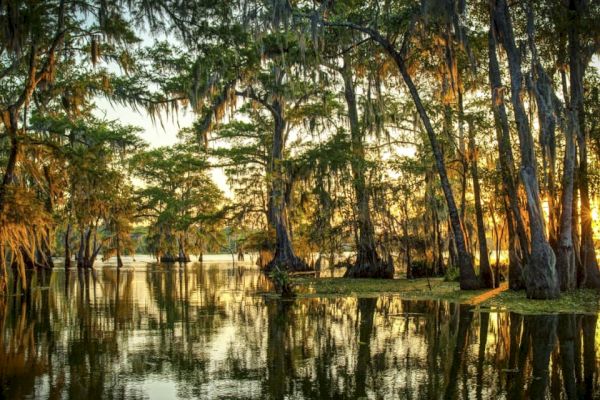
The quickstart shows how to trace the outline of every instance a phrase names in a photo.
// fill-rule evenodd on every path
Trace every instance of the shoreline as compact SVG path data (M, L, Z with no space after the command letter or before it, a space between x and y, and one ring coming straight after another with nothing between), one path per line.
M407 300L424 300L445 301L462 304L471 304L475 309L505 312L514 312L522 314L554 314L567 313L588 314L600 312L600 292L590 289L578 289L573 291L561 293L561 298L554 300L535 300L527 299L525 291L514 291L510 290L500 291L492 297L486 299L476 304L472 304L472 299L486 294L487 290L476 290L470 291L460 290L458 282L448 282L441 278L429 278L430 288L426 278L422 278L410 280L404 279L385 280L377 279L327 278L302 277L292 277L296 298L360 297L398 296Z

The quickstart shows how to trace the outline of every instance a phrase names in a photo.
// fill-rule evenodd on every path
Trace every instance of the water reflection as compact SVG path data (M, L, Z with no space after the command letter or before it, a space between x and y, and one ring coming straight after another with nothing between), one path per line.
M96 271L40 272L34 276L35 288L29 296L11 297L0 305L0 398L82 399L211 398L309 398L504 399L546 398L569 399L592 398L599 396L596 350L597 315L540 316L481 312L469 306L430 301L407 301L394 296L375 298L333 298L280 301L260 294L271 288L264 276L251 267L220 264L190 264L186 266L148 266L121 270L107 268Z

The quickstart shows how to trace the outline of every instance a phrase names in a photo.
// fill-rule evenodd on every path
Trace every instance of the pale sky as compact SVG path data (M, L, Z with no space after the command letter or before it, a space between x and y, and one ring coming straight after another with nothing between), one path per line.
M95 114L99 117L111 121L116 120L125 125L131 125L136 126L142 129L140 137L148 143L151 149L162 146L169 146L178 142L177 134L180 129L190 127L194 120L194 114L182 108L181 107L176 115L171 114L167 116L163 113L162 124L160 119L153 120L148 113L143 110L137 111L128 106L111 104L106 98L99 97L95 99L96 105ZM224 193L226 196L231 197L231 191L229 186L226 181L226 176L221 168L213 168L211 172L213 180ZM168 40L176 45L178 42L175 38L166 36L162 33L155 37L147 32L138 32L142 41L139 45L140 48L144 46L151 46L154 40ZM118 71L117 65L106 64L106 67L110 70Z
M97 116L110 121L116 120L125 125L131 125L136 126L142 129L140 137L148 143L151 149L162 146L169 146L178 142L177 133L182 128L190 127L194 120L194 116L191 112L181 109L177 115L162 116L162 124L158 119L154 121L144 110L136 111L127 106L119 105L114 105L104 98L97 98L96 103L97 107L96 112ZM223 192L228 196L232 194L223 171L221 168L215 168L210 171L214 181Z

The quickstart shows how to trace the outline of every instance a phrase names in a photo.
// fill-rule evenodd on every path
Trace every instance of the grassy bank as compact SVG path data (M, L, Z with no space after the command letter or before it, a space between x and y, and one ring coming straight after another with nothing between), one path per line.
M439 300L462 303L469 303L473 298L486 292L485 290L471 291L461 291L457 282L446 282L440 278L407 280L405 279L391 280L301 277L295 277L293 280L298 298L347 296L362 297L377 297L383 295L397 295L405 299L424 300ZM498 309L523 313L535 314L542 313L596 313L600 311L600 294L592 290L583 289L562 294L561 299L544 301L527 299L524 291L515 292L508 290L478 304L480 308Z

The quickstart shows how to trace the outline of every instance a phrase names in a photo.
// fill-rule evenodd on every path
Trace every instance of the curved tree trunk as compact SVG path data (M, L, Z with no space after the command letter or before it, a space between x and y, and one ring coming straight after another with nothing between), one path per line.
M358 235L356 263L348 268L345 274L346 277L361 278L394 278L394 267L380 258L376 250L374 229L370 212L370 200L365 177L365 152L363 142L363 135L359 123L358 112L350 59L346 54L344 58L344 65L340 71L344 81L344 94L348 109L348 116L350 124L352 157L351 164L357 209Z
M536 170L533 138L530 130L529 121L522 101L523 78L521 70L521 59L519 51L516 46L508 6L505 0L492 0L490 4L491 26L497 30L507 55L511 80L511 97L519 136L521 159L521 169L520 173L527 197L527 206L531 236L531 252L529 261L526 267L525 277L527 297L537 299L547 299L559 297L559 281L555 266L556 258L554 253L547 240L539 192Z
M408 88L426 131L428 136L434 157L437 171L439 175L443 192L445 197L458 258L458 265L460 272L460 287L464 290L471 290L480 288L480 284L473 267L472 258L467 249L464 231L454 197L453 191L448 177L443 155L431 122L412 79L406 68L404 61L399 53L395 52L391 54L393 55L404 81Z
M408 70L404 59L407 47L407 38L398 50L393 43L376 30L347 22L344 26L360 31L369 35L371 39L378 43L394 60L405 83L428 136L434 157L437 170L446 201L458 254L458 264L460 271L460 289L478 289L480 284L473 267L472 258L467 249L465 236L449 179L447 173L442 150L437 139L435 131L416 87ZM328 25L337 25L333 23L324 23Z

